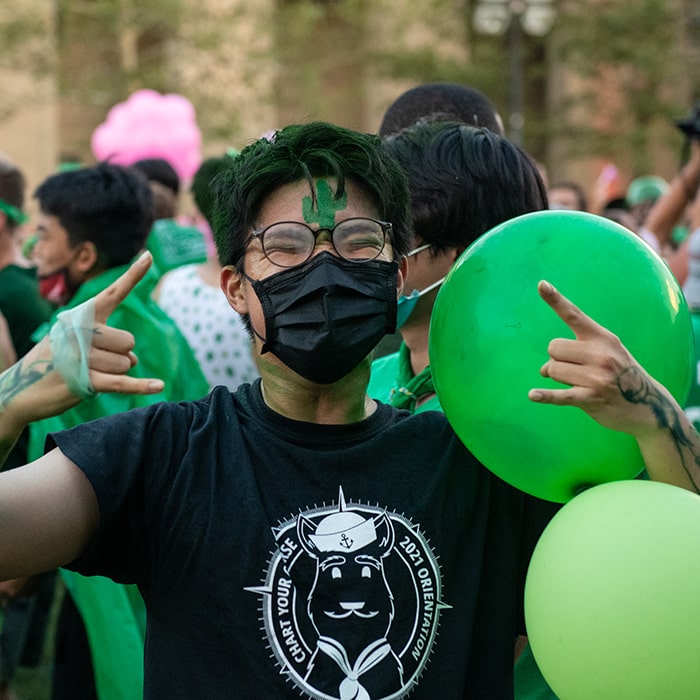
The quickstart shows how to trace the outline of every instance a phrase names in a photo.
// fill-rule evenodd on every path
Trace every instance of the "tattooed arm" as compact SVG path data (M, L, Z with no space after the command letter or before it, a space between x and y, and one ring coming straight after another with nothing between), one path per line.
M54 368L49 338L45 338L26 355L0 375L0 464L4 461L23 428L33 421L58 414L79 403L79 398L71 392L62 377ZM105 325L107 318L146 272L151 262L150 254L146 254L137 261L115 282L95 297L95 319L88 359L89 379L96 392L156 393L162 390L163 384L161 380L136 379L125 374L137 361L132 351L134 340L130 333Z
M99 524L99 511L94 491L84 473L58 449L54 449L35 462L0 473L0 580L22 577L56 568L78 557L90 543ZM50 342L48 336L18 362L0 375L0 459L4 459L24 426L29 422L60 413L79 402L54 366ZM104 325L109 315L143 276L150 265L151 257L147 254L139 259L113 284L95 297L94 317L87 366L93 390L126 393L157 393L164 387L161 380L137 379L124 375L137 361L132 351L134 340L132 334ZM79 360L76 350L75 361Z
M641 450L649 476L654 480L666 482L700 493L700 437L678 404L665 387L650 377L622 344L616 336L595 322L546 282L540 282L538 289L541 296L574 332L576 340L559 338L551 341L548 348L549 359L541 369L541 375L569 385L568 389L551 390L537 389L530 390L530 399L542 403L578 406L601 424L612 429L629 433L636 438Z

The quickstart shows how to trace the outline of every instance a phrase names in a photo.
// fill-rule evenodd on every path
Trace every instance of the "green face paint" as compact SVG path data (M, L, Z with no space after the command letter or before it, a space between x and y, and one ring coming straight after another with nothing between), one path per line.
M334 199L334 193L327 181L319 179L316 183L316 194L315 198L311 196L304 197L302 201L302 213L306 223L317 223L323 228L331 229L335 224L335 212L345 208L347 201L347 193L344 192L342 196L338 199Z

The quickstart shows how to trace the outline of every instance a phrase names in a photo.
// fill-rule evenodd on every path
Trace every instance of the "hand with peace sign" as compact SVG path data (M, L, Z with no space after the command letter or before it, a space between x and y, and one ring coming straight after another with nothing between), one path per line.
M142 394L158 393L164 388L161 380L129 377L126 372L138 362L133 352L134 339L131 333L105 325L109 316L143 277L153 261L149 253L144 253L124 274L87 304L67 312L63 315L62 324L73 332L73 339L52 333L44 338L26 355L0 375L0 461L4 458L21 431L30 422L58 414L74 406L83 398L99 392L112 392Z
M567 385L566 389L533 389L528 393L531 401L564 406L577 406L602 425L611 429L628 433L635 437L640 447L648 472L652 479L668 482L700 493L700 437L670 392L646 372L615 335L594 321L545 280L538 284L539 295L573 331L575 339L555 338L548 345L549 360L540 368L541 375Z

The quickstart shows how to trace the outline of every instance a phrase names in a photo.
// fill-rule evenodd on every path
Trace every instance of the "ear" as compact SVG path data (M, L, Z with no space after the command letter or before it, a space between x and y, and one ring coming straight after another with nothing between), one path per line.
M453 256L453 265L466 248L465 246L459 246L461 247L457 247L453 248L454 253Z
M95 269L99 261L99 255L95 244L91 241L85 241L77 245L77 256L73 265L77 271L85 275L92 272L94 275L101 270Z
M231 307L240 314L244 315L249 313L248 305L245 291L246 281L239 271L233 265L227 265L222 268L220 274L220 285Z
M399 261L399 267L397 279L397 298L400 296L403 290L408 269L408 257L402 256Z

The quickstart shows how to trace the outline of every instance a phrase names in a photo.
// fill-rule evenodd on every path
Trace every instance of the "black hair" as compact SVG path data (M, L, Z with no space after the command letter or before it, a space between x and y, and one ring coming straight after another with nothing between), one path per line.
M481 235L502 222L522 214L547 208L546 189L534 160L506 138L486 129L475 128L462 123L422 120L412 127L386 139L385 146L402 165L408 175L414 231L423 242L431 244L435 252L450 247L465 248Z
M153 222L153 206L151 190L146 178L133 169L107 163L101 163L95 166L56 174L46 179L36 190L34 194L44 214L57 217L62 227L66 229L70 245L74 246L86 240L95 244L102 267L107 269L128 263L143 248Z
M376 206L380 218L392 224L392 243L395 259L407 252L411 237L408 187L406 177L401 167L385 148L378 136L359 132L322 122L286 126L270 139L263 138L248 146L215 181L217 211L214 232L221 263L239 265L244 255L244 245L266 198L278 187L304 180L327 177L336 179L336 199L344 195L346 182L352 182L363 190Z
M231 167L233 160L232 156L227 155L217 157L212 157L204 160L193 177L191 188L194 201L198 209L210 225L213 227L216 216L215 217L216 202L213 184L216 177L221 173Z
M137 161L131 166L140 172L150 181L154 181L159 183L170 190L177 196L180 188L180 180L176 171L173 167L167 160L160 158L148 158Z
M417 86L403 93L389 106L385 113L378 133L384 137L396 133L415 124L418 120L426 118L457 121L477 127L483 127L503 136L503 128L493 103L481 92L475 88L447 82L434 82Z

